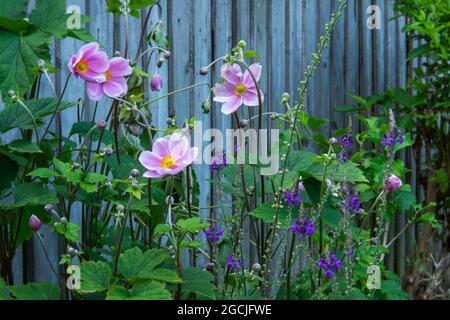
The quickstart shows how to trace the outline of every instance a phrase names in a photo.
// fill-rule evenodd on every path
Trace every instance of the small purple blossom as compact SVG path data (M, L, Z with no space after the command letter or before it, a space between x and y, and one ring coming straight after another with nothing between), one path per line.
M223 169L228 166L227 158L225 153L221 153L219 154L215 154L210 165L210 170L213 171L220 171Z
M349 159L349 154L353 145L354 141L350 131L347 131L345 134L338 138L338 141L341 147L340 158L342 162L347 162Z
M42 225L42 223L41 221L36 215L32 215L29 220L29 226L32 230L36 232L40 230Z
M286 190L284 193L284 200L286 204L290 207L293 207L299 205L301 201L301 197L299 193L295 190Z
M351 214L357 213L361 211L362 207L359 196L355 188L353 187L349 187L347 191L345 193L345 198L341 205L341 210L346 210Z
M152 78L150 85L151 85L151 90L154 91L159 91L162 89L163 85L163 80L161 76L159 74L155 73Z
M337 257L334 253L330 253L328 256L324 256L320 258L318 262L317 267L319 270L324 270L327 278L332 278L335 274L337 272L342 268L342 262Z
M240 268L242 267L242 262L239 258L235 259L232 255L229 255L227 258L228 265L231 271L235 271Z
M300 238L304 238L304 237L313 235L315 233L315 229L313 221L310 219L304 219L301 223L299 219L295 219L295 220L292 226L291 225L291 230L292 232L300 235Z
M391 128L389 132L384 134L384 137L382 141L381 140L381 145L384 147L389 147L387 148L393 149L396 143L400 143L400 144L404 142L404 139L401 132L398 128L394 127L392 128Z
M211 227L205 230L206 238L208 241L212 242L216 242L220 240L220 238L223 234L223 229L219 228Z

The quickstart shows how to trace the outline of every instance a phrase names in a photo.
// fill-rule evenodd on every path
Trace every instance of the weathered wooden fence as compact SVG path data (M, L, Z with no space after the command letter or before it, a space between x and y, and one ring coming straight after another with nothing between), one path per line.
M265 112L280 111L282 107L279 102L283 93L288 92L296 98L296 89L309 62L331 13L337 9L337 0L161 0L162 16L158 17L156 9L152 14L150 25L160 18L170 38L173 57L158 71L165 81L163 93L198 82L208 81L213 85L219 78L219 68L213 69L206 78L199 75L198 70L216 58L225 54L241 39L247 40L249 49L259 52L259 60L264 67L261 85L266 94L264 106ZM405 61L407 50L407 40L401 30L404 19L389 20L394 16L393 7L394 0L349 0L349 5L333 36L329 48L325 50L322 62L309 88L307 100L307 109L312 115L330 120L329 132L346 124L346 116L333 111L336 106L353 103L347 93L366 96L391 86L405 85L407 73ZM151 107L157 127L165 127L168 114L175 111L178 119L194 116L203 122L203 128L212 127L222 129L231 127L231 118L223 116L218 105L213 105L211 114L202 114L201 106L208 93L208 88L204 87L173 96ZM124 20L106 12L105 0L67 0L68 4L78 5L83 13L93 17L88 27L110 56L124 48ZM53 62L59 70L53 78L59 93L68 72L65 65L69 57L83 44L79 41L66 39L54 43L52 47ZM413 249L414 229L397 240L387 263L389 267L401 274L404 270L406 257ZM34 262L34 268L30 273L30 280L37 281L49 280L56 281L50 270L39 243L34 239L27 254ZM201 206L205 207L214 202L214 193L208 181L211 173L206 166L197 166L195 170L201 187ZM380 30L369 30L366 23L368 17L367 8L371 5L377 5L381 8L382 22ZM81 98L87 100L83 81L72 81L64 99L68 101L75 101ZM143 18L130 18L130 51L136 52ZM44 231L44 238L49 248L53 265L58 266L59 252L58 243L52 234ZM67 134L76 118L76 109L63 111L63 129ZM15 277L17 282L22 282L22 250L18 249L15 261ZM405 223L405 215L399 215L391 228L392 232L400 230ZM97 119L105 116L109 105L107 101L101 101ZM43 82L40 96L52 96L50 86ZM209 210L203 210L202 215L209 215ZM93 109L92 103L86 107Z

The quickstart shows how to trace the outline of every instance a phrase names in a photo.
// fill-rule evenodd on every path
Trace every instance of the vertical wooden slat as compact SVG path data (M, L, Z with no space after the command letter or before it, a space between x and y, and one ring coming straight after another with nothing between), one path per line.
M313 0L306 0L306 10L305 14L306 30L307 37L305 37L306 54L305 57L308 66L310 65L312 60L312 54L316 52L318 40L319 40L319 26L320 14L319 16L320 2ZM306 104L306 110L313 116L318 116L320 111L320 102L318 92L319 83L318 76L315 76L311 81L308 90Z

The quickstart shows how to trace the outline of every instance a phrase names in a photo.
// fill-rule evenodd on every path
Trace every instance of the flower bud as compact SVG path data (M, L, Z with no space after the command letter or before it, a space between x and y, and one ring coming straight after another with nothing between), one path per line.
M121 57L121 52L119 51L115 51L114 54L115 57Z
M401 179L394 175L391 175L384 183L384 187L387 191L392 192L394 192L398 190L402 187L402 183Z
M157 67L160 68L163 66L165 60L163 58L159 58L161 59L158 59L157 63Z
M79 252L77 250L71 247L69 247L67 253L70 255L75 255Z
M298 185L298 189L300 192L304 192L306 190L303 183L301 182L299 182Z
M76 170L79 169L80 166L78 162L77 164L76 162L72 164L72 167L71 165L72 170Z
M204 101L202 104L202 109L204 114L208 114L210 111L210 103L208 101Z
M51 213L54 209L53 205L51 204L47 204L44 206L44 210L49 213Z
M376 245L377 243L377 238L376 237L372 237L370 240L370 244L372 245Z
M137 178L139 175L139 170L135 169L132 169L130 173L130 174L133 178Z
M32 215L29 220L29 226L32 230L36 232L40 230L42 225L41 221L40 220L37 216L33 215Z
M331 145L336 145L338 142L339 141L335 138L333 137L329 139L330 146Z
M167 196L165 200L166 204L171 205L174 203L174 198L171 196Z
M118 204L116 208L118 212L122 212L126 209L125 208L122 204Z
M45 61L42 59L38 59L37 61L37 65L41 68L45 67Z
M170 59L172 55L170 51L165 51L164 54L164 58L166 59Z
M207 75L209 71L207 67L202 67L200 70L200 75L205 76Z
M8 96L11 97L13 97L15 94L14 90L9 90L8 92Z
M210 272L213 272L215 268L215 264L212 262L210 262L206 264L205 269Z
M288 103L290 98L290 96L286 91L282 96L282 103Z
M60 219L61 224L67 224L68 222L67 218L63 217Z
M170 118L167 118L166 122L168 125L169 126L173 126L174 124L174 119L169 117Z
M112 148L107 147L107 148L104 149L104 152L106 156L111 156L114 152Z
M131 124L128 128L130 133L134 136L138 137L142 135L143 131L143 127L138 124Z
M253 271L258 273L260 272L262 268L260 264L258 263L254 263L252 267L252 269Z
M246 119L241 119L239 122L239 126L240 128L244 128L248 126L250 121Z
M247 46L247 42L243 40L240 40L238 44L240 48L243 48Z
M105 120L98 120L96 124L97 128L100 128L98 129L103 130L106 126L107 124Z
M163 81L162 77L157 74L154 74L151 81L151 90L154 91L159 91L161 90L163 85Z

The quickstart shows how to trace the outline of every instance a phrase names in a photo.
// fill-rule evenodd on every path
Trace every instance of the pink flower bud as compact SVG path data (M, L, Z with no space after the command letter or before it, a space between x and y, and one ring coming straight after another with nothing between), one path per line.
M305 191L305 188L302 182L299 182L298 185L298 191L303 192Z
M153 75L151 82L151 90L154 91L160 91L163 85L163 80L161 76L160 77L157 73Z
M97 127L101 130L103 130L106 126L107 124L105 120L98 120L96 124Z
M384 188L388 191L390 192L394 192L398 190L402 187L402 183L401 179L394 175L391 175L384 184Z
M29 225L32 230L36 232L40 230L42 225L42 224L40 220L37 216L33 215L32 215L29 220Z

